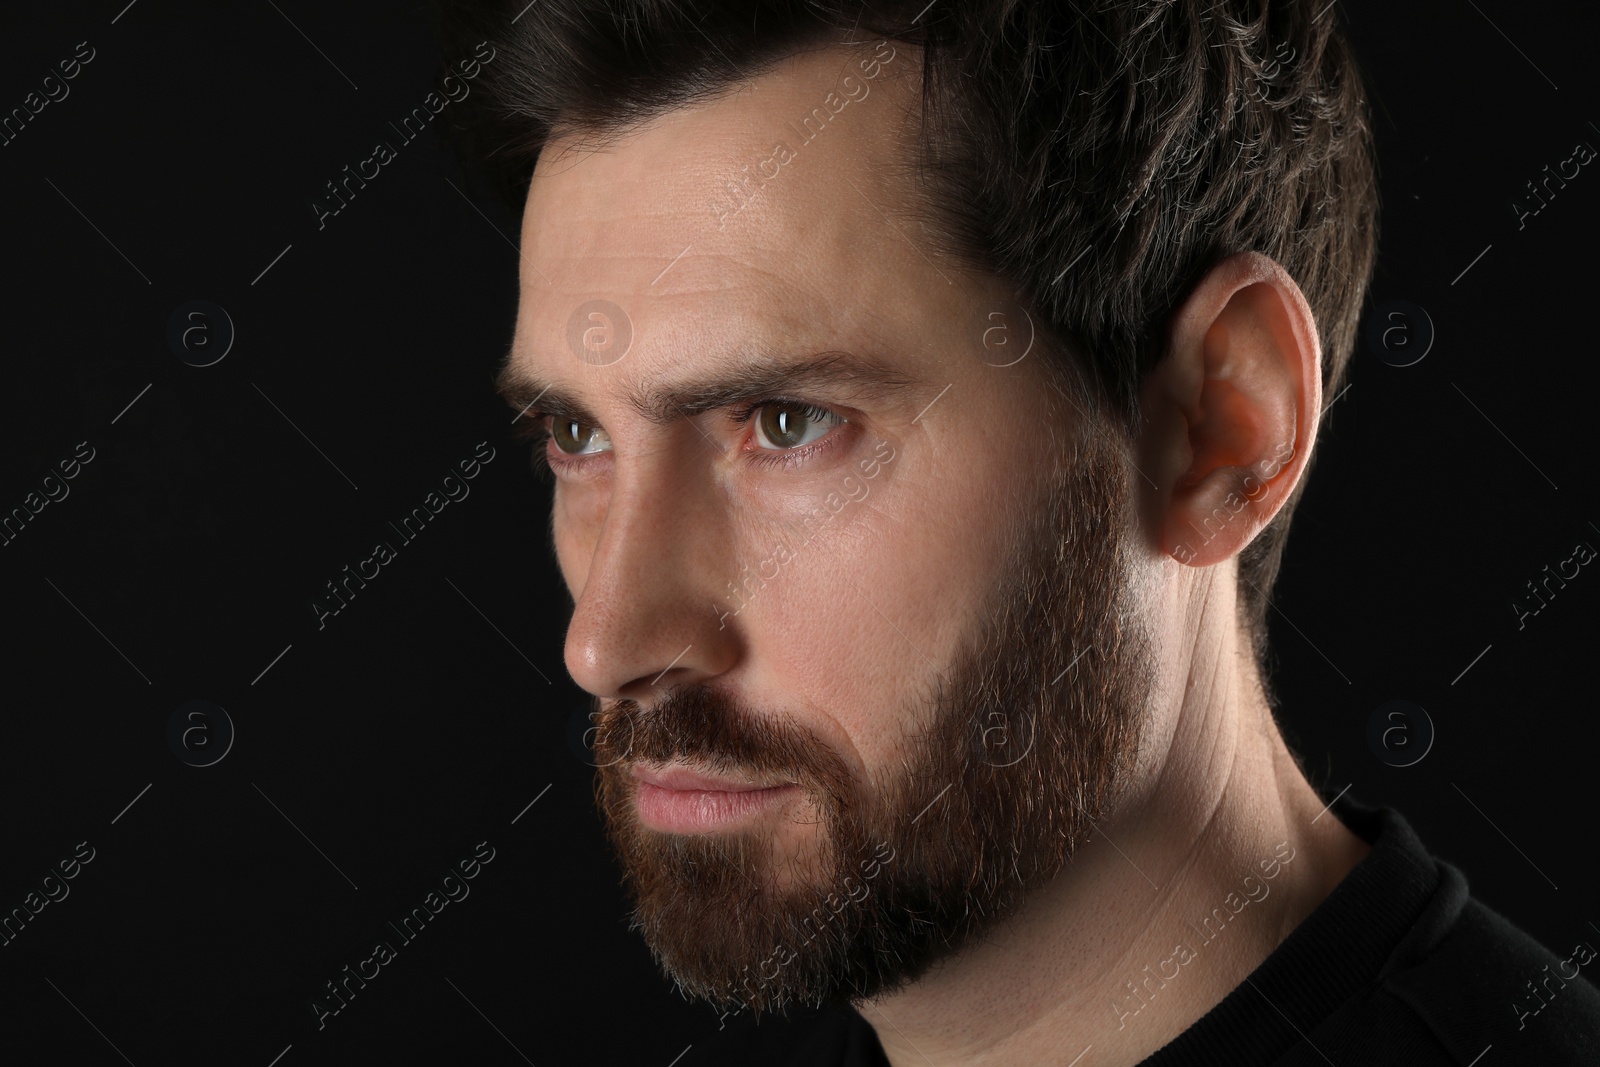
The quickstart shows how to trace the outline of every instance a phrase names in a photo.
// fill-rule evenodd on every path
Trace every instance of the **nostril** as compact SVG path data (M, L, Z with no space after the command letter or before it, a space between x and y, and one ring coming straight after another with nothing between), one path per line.
M657 686L661 679L672 671L678 662L693 648L693 644L691 643L681 652L649 683L652 687Z

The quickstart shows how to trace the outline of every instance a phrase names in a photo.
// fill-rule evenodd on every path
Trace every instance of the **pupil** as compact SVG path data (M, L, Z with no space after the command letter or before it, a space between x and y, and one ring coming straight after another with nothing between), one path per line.
M583 449L589 436L592 431L586 431L582 424L572 421L558 423L556 435L558 447L567 452L577 452Z
M785 408L771 408L766 412L764 428L769 439L782 447L791 447L803 436L806 419L804 415Z

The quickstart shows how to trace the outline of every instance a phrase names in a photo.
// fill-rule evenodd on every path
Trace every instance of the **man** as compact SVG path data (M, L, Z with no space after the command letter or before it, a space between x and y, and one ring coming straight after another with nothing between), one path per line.
M1265 608L1326 402L1343 380L1374 255L1376 197L1365 100L1335 12L1286 2L712 3L547 1L489 14L476 32L498 41L482 136L527 174L518 327L500 384L554 483L552 541L573 603L565 665L596 701L597 795L647 944L678 988L717 1007L722 1026L751 1014L826 1007L797 1030L745 1029L728 1062L892 1064L1426 1064L1595 1062L1600 1024L1587 942L1557 956L1469 897L1460 872L1429 857L1399 814L1318 796L1276 729L1265 667Z

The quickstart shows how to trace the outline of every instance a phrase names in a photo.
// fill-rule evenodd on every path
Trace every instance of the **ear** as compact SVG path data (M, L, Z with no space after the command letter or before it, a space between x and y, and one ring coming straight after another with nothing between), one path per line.
M1297 484L1309 458L1321 409L1320 347L1314 318L1302 291L1280 264L1259 252L1243 252L1220 261L1202 279L1171 319L1168 350L1141 387L1143 423L1139 444L1141 465L1154 486L1144 513L1162 553L1199 568L1233 558L1271 521Z

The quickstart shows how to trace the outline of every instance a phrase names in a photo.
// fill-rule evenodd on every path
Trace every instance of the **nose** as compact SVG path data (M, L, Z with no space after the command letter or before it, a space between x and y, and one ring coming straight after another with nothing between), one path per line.
M564 646L565 665L578 686L603 699L633 699L647 705L660 699L668 686L698 683L726 672L737 659L737 636L731 619L719 618L717 595L733 576L722 514L727 499L719 493L698 490L689 476L671 477L662 456L647 469L618 470L581 592L577 595Z

